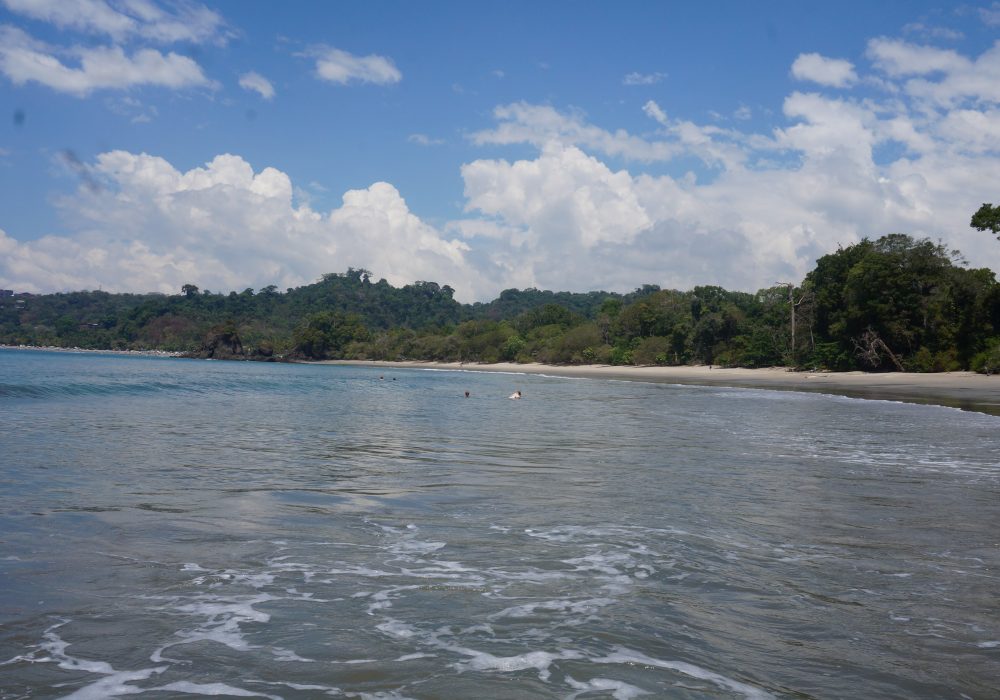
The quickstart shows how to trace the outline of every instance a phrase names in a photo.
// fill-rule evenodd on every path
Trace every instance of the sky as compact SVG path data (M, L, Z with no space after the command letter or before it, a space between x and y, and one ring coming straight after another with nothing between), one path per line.
M969 265L1000 271L1000 240L968 227L972 213L985 202L1000 203L1000 2L856 1L552 2L265 2L261 0L0 0L0 288L39 293L78 290L179 293L184 283L219 292L310 284L326 273L361 267L397 286L423 280L452 286L459 301L489 301L506 288L628 292L646 283L683 291L704 284L752 292L782 282L800 283L819 257L862 240L897 232L934 240L961 252Z

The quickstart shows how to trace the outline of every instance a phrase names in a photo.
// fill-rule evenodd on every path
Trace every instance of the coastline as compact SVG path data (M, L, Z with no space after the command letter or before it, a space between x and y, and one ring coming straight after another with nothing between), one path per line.
M649 366L561 365L502 363L472 363L417 361L338 360L300 361L305 364L345 365L374 367L533 374L565 377L739 388L823 393L857 398L937 405L1000 416L1000 375L989 376L966 371L936 373L795 371L780 367L753 369L700 366ZM33 350L68 353L94 353L165 357L181 357L184 353L152 350L99 350L75 348L0 345L0 350Z
M150 350L129 350L95 349L74 347L70 348L57 346L5 345L0 343L0 350L31 350L51 352L76 353L89 353L112 354L143 356L170 357L181 357L184 353L172 351Z
M970 372L920 373L904 373L828 372L824 371L802 372L779 368L746 369L699 366L613 366L603 365L563 366L536 364L497 363L493 364L404 361L368 361L326 360L309 364L351 365L376 367L541 374L564 377L604 379L705 386L781 390L832 394L859 398L939 405L1000 416L1000 375L989 376Z

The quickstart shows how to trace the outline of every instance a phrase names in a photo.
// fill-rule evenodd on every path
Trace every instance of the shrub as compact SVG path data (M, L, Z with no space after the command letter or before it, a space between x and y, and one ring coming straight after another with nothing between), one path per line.
M986 350L976 354L971 360L970 367L973 371L989 375L1000 372L1000 337L992 340Z

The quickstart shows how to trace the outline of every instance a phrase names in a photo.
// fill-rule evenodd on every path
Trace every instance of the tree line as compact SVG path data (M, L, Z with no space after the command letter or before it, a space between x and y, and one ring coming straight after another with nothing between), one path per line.
M0 298L0 344L106 349L159 349L227 359L347 359L638 365L706 364L747 367L785 366L809 369L939 371L966 369L988 372L1000 370L1000 285L991 269L969 269L959 254L929 240L892 233L875 240L868 239L821 257L802 282L781 284L751 293L705 285L683 292L646 284L627 294L598 291L579 293L508 289L488 303L462 304L453 299L453 288L424 280L397 288L362 268L327 274L312 284L280 291L274 286L221 294L184 284L179 294L113 294L91 291ZM984 204L971 223L997 234L997 209Z

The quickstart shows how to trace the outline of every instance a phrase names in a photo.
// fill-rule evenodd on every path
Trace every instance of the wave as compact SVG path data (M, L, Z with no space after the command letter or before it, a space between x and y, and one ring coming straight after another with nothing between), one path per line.
M170 392L203 393L198 387L179 383L154 380L153 381L101 383L85 382L68 382L52 384L24 383L0 383L0 398L34 398L39 399L84 396L131 395Z

